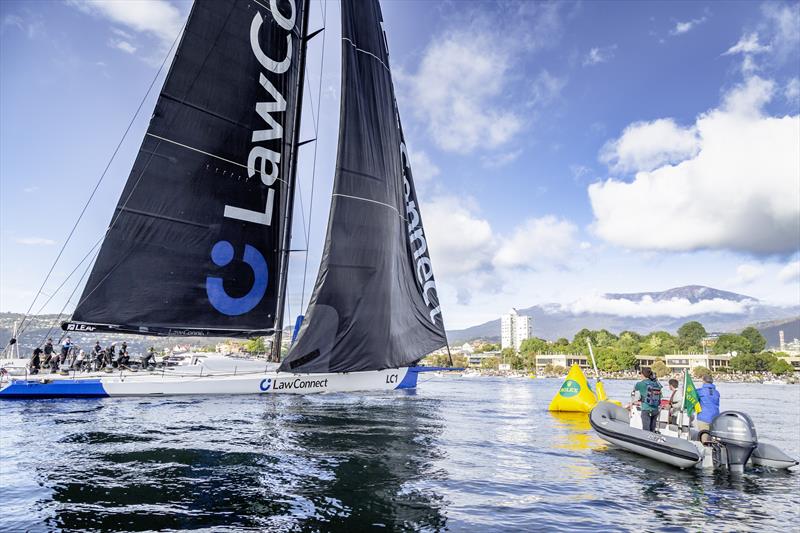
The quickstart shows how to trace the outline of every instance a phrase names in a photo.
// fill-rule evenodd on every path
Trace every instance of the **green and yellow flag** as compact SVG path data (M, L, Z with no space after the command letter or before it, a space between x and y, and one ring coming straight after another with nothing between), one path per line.
M698 394L688 371L685 372L685 393L683 409L690 415L701 412L701 408Z

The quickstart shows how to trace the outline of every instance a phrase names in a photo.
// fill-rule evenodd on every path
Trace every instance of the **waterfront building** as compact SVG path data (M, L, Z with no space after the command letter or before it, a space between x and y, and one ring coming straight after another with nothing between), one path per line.
M484 359L491 358L493 357L502 360L502 356L500 351L488 351L486 352L467 354L468 366L473 367L480 367Z
M690 370L697 367L706 367L713 371L729 367L730 361L732 354L713 354L705 353L703 354L669 354L664 356L664 362L668 367L674 371L687 369Z
M591 363L588 356L580 354L542 354L536 356L536 367L537 371L540 371L549 365L554 366L560 366L569 369L573 364L577 364L584 370L590 369Z
M501 317L501 348L504 349L510 348L518 352L523 341L533 336L533 321L532 317L518 314L516 309L512 308L510 312Z

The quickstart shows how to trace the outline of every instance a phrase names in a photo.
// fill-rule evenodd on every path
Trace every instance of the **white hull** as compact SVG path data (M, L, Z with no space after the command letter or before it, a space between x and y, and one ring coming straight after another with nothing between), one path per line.
M381 391L416 387L418 373L428 369L416 367L345 373L301 374L265 372L230 375L180 375L167 371L140 372L132 373L128 372L100 375L96 374L69 376L49 374L30 376L27 380L10 378L0 383L0 398L29 398L194 395L273 394L306 394L336 392Z

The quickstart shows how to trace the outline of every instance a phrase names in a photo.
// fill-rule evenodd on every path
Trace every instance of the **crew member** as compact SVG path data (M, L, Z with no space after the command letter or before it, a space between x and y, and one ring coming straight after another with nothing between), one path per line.
M667 410L669 414L669 423L675 423L675 416L679 406L680 400L678 392L679 383L677 379L672 378L668 381L669 391L668 390L669 396L666 398L662 397L660 404L660 410Z
M45 367L50 366L52 362L52 358L54 351L53 342L52 338L49 338L45 345L43 350L44 354L44 359L43 364Z
M71 339L68 335L62 345L61 351L60 362L62 365L66 360L68 355L73 345L72 344Z
M701 411L697 414L696 425L699 430L709 430L712 422L720 412L720 395L713 382L713 377L709 374L703 375L703 385L697 390Z
M639 382L635 385L634 392L637 393L640 400L641 410L642 428L646 431L655 431L657 423L662 386L655 378L654 374L648 366L641 369L641 375L644 379Z
M154 347L150 347L147 353L142 361L142 367L146 369L150 364L155 365L156 359Z
M33 351L33 353L29 363L30 373L33 374L38 374L40 369L41 363L41 355L43 351L38 345Z

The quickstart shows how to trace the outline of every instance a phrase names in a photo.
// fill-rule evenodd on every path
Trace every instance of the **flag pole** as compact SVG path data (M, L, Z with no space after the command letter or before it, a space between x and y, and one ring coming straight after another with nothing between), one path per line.
M687 393L688 385L688 368L684 372L684 379L682 400L680 408L681 417L680 422L679 431L683 426L685 411L685 402Z
M596 379L596 387L598 400L602 401L607 399L598 369L596 363L590 339L588 338L586 339L594 370Z

